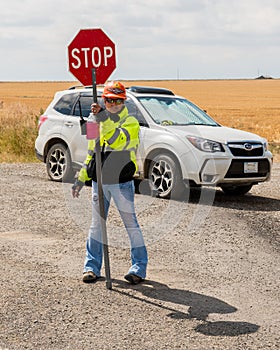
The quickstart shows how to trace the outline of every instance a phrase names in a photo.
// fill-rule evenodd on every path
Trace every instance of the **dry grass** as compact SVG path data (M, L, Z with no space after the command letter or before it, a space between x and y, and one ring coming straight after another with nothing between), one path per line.
M36 161L34 150L34 143L37 135L37 131L38 118L46 108L52 99L55 92L70 87L74 83L56 82L24 82L12 83L8 82L6 83L0 83L0 132L1 136L0 141L0 162L23 162Z
M137 85L142 85L164 87L172 89L175 93L185 97L197 104L223 125L253 132L267 138L270 143L280 144L280 80L237 80L187 81L123 81L126 86ZM36 125L39 115L48 105L51 101L55 92L80 84L75 82L1 82L0 87L0 129L1 133L0 150L0 162L13 161L35 160L34 153L34 142L37 131Z
M20 103L11 103L0 110L0 132L1 136L0 141L0 158L1 162L19 162L34 161L34 144L37 133L38 116L34 114L31 108L19 102Z

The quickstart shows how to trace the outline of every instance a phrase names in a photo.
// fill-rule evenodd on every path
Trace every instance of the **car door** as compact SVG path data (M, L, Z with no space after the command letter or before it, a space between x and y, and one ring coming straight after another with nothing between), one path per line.
M64 136L67 140L71 154L72 162L82 164L86 157L87 153L87 148L88 140L86 139L86 135L82 134L81 126L80 124L81 116L86 120L90 112L90 107L93 101L92 96L88 95L83 95L79 94L79 96L76 100L73 106L71 113L64 118L64 123L62 132Z

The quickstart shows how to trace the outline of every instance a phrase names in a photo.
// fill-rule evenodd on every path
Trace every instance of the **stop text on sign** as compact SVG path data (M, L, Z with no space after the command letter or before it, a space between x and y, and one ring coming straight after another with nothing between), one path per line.
M72 49L70 52L71 58L74 60L71 60L71 65L74 69L78 69L83 66L83 67L87 68L91 66L95 68L97 68L101 66L101 65L108 66L108 60L113 56L114 52L111 46L106 46L102 48L96 47L91 48L89 47L79 49L77 48Z
M92 70L95 69L96 84L104 84L116 67L116 60L115 45L109 37L104 33L102 29L81 29L68 46L68 57L69 71L84 85L89 85L93 84L92 77Z

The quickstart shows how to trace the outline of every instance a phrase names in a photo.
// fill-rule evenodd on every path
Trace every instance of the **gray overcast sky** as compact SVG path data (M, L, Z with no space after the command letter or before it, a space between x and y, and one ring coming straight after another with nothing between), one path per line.
M253 78L260 74L280 78L280 0L123 0L80 0L76 1L62 0L0 0L1 10L0 33L1 62L0 69L0 81L67 80L75 80L68 68L67 47L81 28L102 28L116 45L117 55L117 68L109 79L198 79Z

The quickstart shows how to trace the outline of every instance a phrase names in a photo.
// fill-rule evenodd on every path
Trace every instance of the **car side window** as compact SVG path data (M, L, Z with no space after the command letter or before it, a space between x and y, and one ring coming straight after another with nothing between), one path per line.
M129 98L125 101L125 104L128 110L129 114L135 117L138 121L140 126L144 126L148 127L148 123L146 121L143 115L133 101Z
M82 115L84 117L88 117L90 113L91 107L92 102L93 104L93 97L91 96L80 96L80 97L76 103L75 106L73 113L74 116L78 116ZM103 105L103 103L102 98L98 97L98 102L102 107Z
M65 94L67 95L63 95L56 104L55 103L54 109L58 112L65 115L71 115L73 107L74 104L78 96L78 94Z
M78 116L88 117L90 113L90 110L92 102L92 97L90 96L80 96L80 97L76 103L73 113L73 115Z

